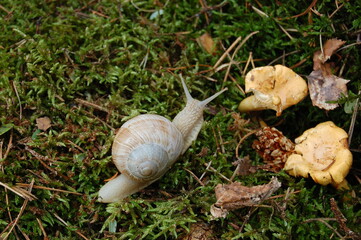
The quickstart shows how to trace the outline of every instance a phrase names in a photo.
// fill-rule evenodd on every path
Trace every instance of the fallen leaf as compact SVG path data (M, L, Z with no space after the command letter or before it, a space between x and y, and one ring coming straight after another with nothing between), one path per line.
M338 107L338 103L327 103L331 101L336 101L340 98L342 94L347 95L347 89L346 85L350 80L343 79L333 75L334 69L334 62L326 62L329 60L336 50L340 48L345 42L336 38L327 40L323 46L323 52L319 50L314 53L313 58L314 65L313 66L313 70L309 76L307 76L308 82L308 86L310 95L313 105L326 110L332 110Z
M343 95L347 95L347 89L346 84L350 81L345 79L338 77L334 75L330 75L324 76L321 70L311 71L311 75L307 76L310 95L313 105L326 110L332 110L338 107L338 103L327 103L331 101L336 101Z
M47 117L41 117L43 118L38 118L37 117L36 122L38 129L45 131L49 128L51 127L51 120Z
M263 159L265 165L257 167L261 169L274 172L278 172L283 169L289 155L293 152L295 144L290 140L284 136L282 132L273 127L264 127L255 134L259 138L253 142L252 147Z
M334 39L330 39L326 41L326 42L323 46L323 58L322 60L324 64L327 60L329 60L336 50L340 48L346 41L339 40L335 38Z
M213 55L217 49L216 50L216 45L213 39L209 33L205 33L196 39L198 43L204 50Z
M226 218L227 214L228 216L228 210L226 209L222 209L224 208L217 207L213 204L214 205L211 205L210 211L211 215L215 218Z
M271 181L267 184L256 186L248 187L243 185L239 182L232 182L234 183L224 185L220 184L216 186L215 191L217 201L211 208L211 214L215 217L224 217L227 215L227 211L240 208L247 206L251 206L259 204L264 200L270 196L281 187L281 184L276 177L272 177Z
M238 176L245 176L256 172L256 169L253 167L249 156L248 155L244 157L237 160L233 162L232 163L233 166L237 166L235 175L236 174Z

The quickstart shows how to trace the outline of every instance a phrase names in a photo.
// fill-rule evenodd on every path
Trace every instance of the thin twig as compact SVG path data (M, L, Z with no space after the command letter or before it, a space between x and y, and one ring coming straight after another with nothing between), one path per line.
M25 200L29 200L31 201L37 199L37 197L29 192L15 186L11 187L4 183L0 181L0 186L3 186L4 188L9 190L21 197L25 199Z
M41 157L39 157L39 154L34 154L35 151L34 151L26 145L25 148L25 150L32 154L43 166L54 174L59 176L69 181L74 182L74 180L73 180L67 176L66 176L63 174L50 167L43 161Z
M344 233L345 231L345 234L353 239L360 239L361 236L359 236L349 228L347 227L346 222L347 220L343 215L339 209L336 202L334 198L332 198L330 199L331 209L333 213L334 213L335 217L341 228Z
M200 178L199 177L200 181L201 181L205 175L207 171L211 165L212 161L210 161L207 165L207 166L205 170L202 174Z
M186 168L182 168L185 170L190 173L195 180L202 186L206 186L205 185L193 172Z
M220 152L221 148L218 141L217 135L214 128L213 127L212 125L212 130L216 144L217 148L217 152Z
M49 239L46 232L40 219L38 218L36 218L37 221L42 232L44 236L44 240L48 240Z
M348 145L350 146L352 141L353 131L354 133L354 128L356 121L357 114L359 109L360 98L357 98L353 109L353 112L349 129L348 134ZM361 86L358 93L358 95L361 95Z
M282 56L278 57L270 62L270 63L267 64L267 66L269 66L281 59L282 59L287 56L300 52L300 50L296 50L291 52L283 54Z
M304 15L311 11L312 7L314 7L316 5L317 1L318 0L313 0L313 2L309 5L305 11L299 14L292 16L284 18L278 18L278 20L286 20L299 17Z
M215 69L219 66L230 51L242 40L242 37L238 37L231 45L222 55L213 67L213 69Z
M241 86L239 85L237 80L231 75L229 75L229 77L234 83L241 92L243 96L245 96L245 92Z
M225 176L217 171L217 170L210 166L209 165L209 169L208 167L208 164L206 163L203 165L207 166L208 169L211 171L218 174L224 179L229 182L231 182L230 179Z
M344 3L343 3L339 6L338 6L334 12L330 14L328 18L331 19L344 5Z
M330 229L341 239L343 239L343 236L335 229L329 224L325 221L328 220L337 220L333 218L313 218L302 222L303 223L308 223L314 221L318 221L322 223L328 227Z
M252 60L253 56L253 53L251 52L249 52L249 56L247 60L246 65L243 70L242 75L244 77L245 77L249 64Z
M259 129L255 129L257 130L254 130L248 133L240 139L240 140L236 147L236 157L238 160L239 156L238 150L241 144L250 136L254 134L259 131Z
M231 62L232 63L233 63L233 60L236 54L242 46L246 43L248 39L252 37L254 35L258 33L259 33L259 31L255 31L247 35L245 39L239 44L233 53L230 60ZM230 64L227 69L223 82L225 82L228 77L230 71L231 65L231 64Z
M21 100L19 95L15 84L13 80L12 82L13 88L17 97L17 98L19 102L19 112L20 110L19 114L19 118L21 121L22 117L22 107Z
M158 11L160 11L156 9L152 9L150 10L141 8L136 5L133 1L133 0L130 1L131 3L138 11L152 13ZM165 8L167 5L169 1L170 0L167 0L165 4L164 4L162 8Z
M74 192L66 190L58 189L47 187L34 185L33 188L38 189L54 191L59 192L67 193L77 195L81 195L79 196L83 195L83 194L76 192ZM21 183L17 183L16 185L20 187L27 187L31 186L29 184Z
M225 151L224 144L222 136L219 125L217 125L218 134L219 136L219 140L221 148L221 151L224 155Z
M108 114L110 114L110 111L107 109L94 103L78 98L76 98L75 101L76 102L82 105L96 109L107 113Z
M69 224L63 220L60 216L55 213L54 212L54 216L63 224L67 227L69 227ZM82 234L79 230L75 230L75 233L79 235L81 237L86 240L89 240L87 237Z
M23 204L18 215L12 224L11 228L10 229L7 234L3 237L3 240L6 240L9 236L13 230L14 228L17 224L27 205L29 200L30 199L25 199ZM32 186L34 183L34 179L32 179L28 192L29 195L33 195L31 194Z

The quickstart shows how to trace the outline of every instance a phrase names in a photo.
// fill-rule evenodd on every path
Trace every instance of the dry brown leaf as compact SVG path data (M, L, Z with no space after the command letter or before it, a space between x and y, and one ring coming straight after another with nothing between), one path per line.
M345 79L338 77L334 75L330 75L324 76L321 70L311 71L311 75L307 76L310 95L313 105L326 110L332 110L338 107L338 103L326 103L332 101L336 101L340 98L342 94L347 95L347 89L346 84L350 81Z
M211 214L216 218L220 217L224 217L227 215L227 211L229 210L241 208L247 206L251 206L259 204L264 200L270 196L281 187L281 184L276 177L272 177L271 181L267 184L256 186L250 187L244 186L239 182L235 182L230 184L224 185L220 184L216 186L215 191L217 202L212 206L211 210Z
M213 55L216 51L216 45L213 39L209 33L205 33L196 39L199 45L210 54L212 54Z
M265 164L264 166L260 166L259 169L268 170L268 171L277 172L281 171L284 167L286 161L289 155L293 152L295 144L290 140L284 136L282 132L273 127L264 127L255 134L259 138L253 142L252 147L262 157Z
M339 40L335 38L334 39L330 39L326 41L326 42L323 46L323 63L324 63L328 60L329 60L336 50L340 48L346 41Z
M326 110L332 110L338 107L338 104L334 103L326 103L329 101L336 101L340 98L342 94L346 95L347 91L346 84L350 81L338 77L333 75L334 69L334 63L325 61L329 60L336 50L346 42L335 38L327 40L323 47L323 53L320 49L314 53L313 60L314 64L313 66L313 70L309 76L307 76L309 89L310 97L312 101L313 105Z
M314 63L313 70L317 70L321 69L323 64L328 60L329 60L336 50L340 47L346 42L335 38L333 39L331 39L327 40L323 46L323 52L320 50L316 51L313 56L313 61Z
M256 170L252 165L250 157L248 155L244 157L237 160L233 162L232 163L233 166L237 166L236 170L235 171L236 176L246 176L252 173L255 173L256 171Z
M38 118L37 117L36 122L38 129L45 131L49 128L51 127L51 122L50 118L46 117L40 117L42 118Z

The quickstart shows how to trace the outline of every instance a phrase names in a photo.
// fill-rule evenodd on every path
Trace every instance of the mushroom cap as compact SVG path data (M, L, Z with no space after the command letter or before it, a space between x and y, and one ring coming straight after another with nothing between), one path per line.
M287 160L284 168L291 176L301 176L307 178L309 174L315 182L323 185L332 184L337 187L341 183L342 183L347 175L352 164L352 155L348 148L347 137L348 139L348 134L342 129L338 127L330 121L319 124L315 127L307 130L299 137L295 141L296 145L294 151L295 153L290 155Z
M283 110L298 103L306 97L308 93L308 89L306 81L292 70L282 65L277 65L275 66L268 66L255 68L247 73L245 80L245 92L254 92L254 95L247 97L240 104L238 109L242 112L255 111L269 109L275 110L277 116L280 116Z

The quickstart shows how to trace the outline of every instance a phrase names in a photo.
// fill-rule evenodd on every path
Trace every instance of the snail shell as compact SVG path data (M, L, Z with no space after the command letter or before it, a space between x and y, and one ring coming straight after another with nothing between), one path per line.
M103 202L113 202L118 201L146 187L161 177L174 163L180 155L184 153L196 138L202 126L203 120L203 111L207 103L211 101L227 89L224 89L205 100L201 101L192 98L184 82L183 78L181 78L183 87L187 98L187 103L184 109L176 116L172 122L162 116L151 114L140 115L128 121L121 127L114 140L112 151L113 160L115 165L122 174L107 183L100 189L98 201Z
M163 175L173 164L179 156L184 145L182 136L179 130L166 118L158 115L150 114L146 114L137 116L124 124L116 135L112 149L112 154L114 163L120 172L140 182L154 181ZM154 131L155 128L159 131Z

